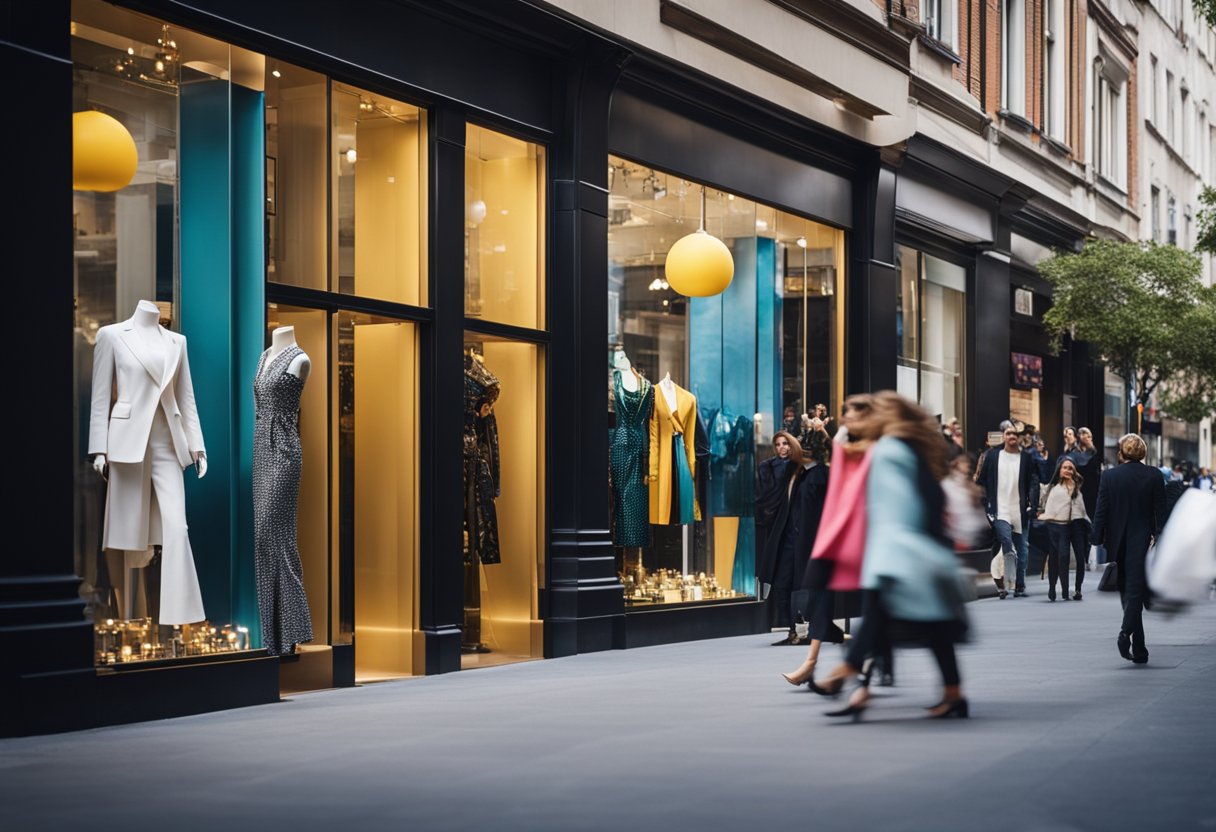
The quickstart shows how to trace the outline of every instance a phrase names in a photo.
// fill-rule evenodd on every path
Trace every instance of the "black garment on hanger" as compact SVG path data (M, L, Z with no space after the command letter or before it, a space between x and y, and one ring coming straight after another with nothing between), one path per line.
M500 382L484 365L478 356L466 355L464 376L465 402L463 445L465 500L465 522L468 544L466 549L469 558L478 558L484 564L501 563L497 518L494 500L500 494L500 456L498 432L493 407L500 394Z

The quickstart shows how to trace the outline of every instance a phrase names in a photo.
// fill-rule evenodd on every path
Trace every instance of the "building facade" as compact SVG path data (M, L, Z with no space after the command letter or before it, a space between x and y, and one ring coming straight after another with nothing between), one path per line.
M356 3L337 16L320 6L207 0L58 1L9 17L0 44L48 121L46 151L63 162L51 178L20 169L33 203L16 221L15 267L49 275L18 290L41 314L18 325L58 328L30 381L46 406L16 460L34 479L13 510L34 516L47 504L74 519L21 537L0 571L0 641L5 647L3 734L65 730L273 701L287 693L592 651L763 631L773 622L755 568L765 529L754 508L753 476L779 428L820 403L834 416L849 393L893 387L963 425L969 450L1012 413L1054 439L1065 424L1090 424L1101 442L1104 375L1082 343L1053 355L1040 322L1051 295L1034 266L1054 248L1077 249L1088 235L1135 238L1141 189L1136 93L1143 55L1119 8L1060 0L916 3L692 0ZM205 623L164 617L164 550L138 555L106 546L107 483L95 472L89 413L99 405L94 358L100 328L126 321L139 301L152 302L164 327L186 337L209 473L188 469L185 502ZM267 551L255 526L259 458L255 449L264 348L289 328L312 362L299 404L299 581L314 639L272 656L283 621L266 604ZM116 192L70 187L73 114L94 110L115 118L136 142L136 176ZM662 265L673 243L702 227L730 249L735 277L723 295L689 298L671 290ZM671 495L675 437L690 463L682 503Z

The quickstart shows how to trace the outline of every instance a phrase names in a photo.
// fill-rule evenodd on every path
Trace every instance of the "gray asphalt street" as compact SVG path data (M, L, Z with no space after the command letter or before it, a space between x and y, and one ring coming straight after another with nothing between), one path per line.
M1032 579L1029 599L983 599L970 605L976 639L960 653L972 719L931 722L921 712L940 692L927 651L906 650L897 657L897 686L881 692L863 724L837 724L821 715L834 703L786 684L777 673L799 665L802 649L768 646L771 636L756 636L596 654L303 695L270 706L65 735L0 741L0 826L7 830L363 830L788 830L1216 830L1216 603L1171 619L1147 617L1150 664L1136 667L1117 655L1118 598L1089 591L1082 603L1048 603L1044 584ZM827 649L822 673L839 658L837 647Z

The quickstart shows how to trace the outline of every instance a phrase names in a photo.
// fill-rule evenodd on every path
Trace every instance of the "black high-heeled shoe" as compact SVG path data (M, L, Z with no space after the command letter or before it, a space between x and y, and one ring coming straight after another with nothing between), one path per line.
M967 699L962 698L950 701L945 709L937 713L932 713L926 718L933 719L946 719L953 716L958 718L965 719L969 717L969 707ZM944 702L935 707L940 708L943 704L947 704Z
M862 721L862 715L868 707L868 705L849 705L844 708L838 710L826 712L824 715L830 717L850 717L852 722L857 723Z
M819 686L812 677L807 683L812 692L824 697L835 698L839 697L843 687L843 679L838 678L829 682L827 688Z

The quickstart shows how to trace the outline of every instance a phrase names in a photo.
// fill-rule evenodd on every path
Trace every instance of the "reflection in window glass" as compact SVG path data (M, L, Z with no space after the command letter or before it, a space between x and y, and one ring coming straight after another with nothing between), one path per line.
M539 617L537 591L541 581L544 547L543 479L544 463L544 354L540 346L465 332L465 581L462 666L468 668L543 656L543 631Z
M327 266L326 135L327 88L325 76L283 62L267 61L265 82L266 98L266 124L267 274L270 281L321 290L326 289Z
M674 242L699 228L702 185L633 162L610 156L609 249L609 398L614 428L611 440L614 540L628 607L697 602L755 595L757 555L765 532L754 516L756 465L773 455L772 435L781 428L803 433L801 415L820 403L832 414L839 404L840 321L844 247L841 231L710 187L705 194L705 228L729 246L736 266L733 282L720 297L687 298L674 293L665 281L664 261ZM687 425L682 438L696 501L689 519L677 504L680 481L675 423ZM694 399L696 421L687 421Z
M341 545L354 553L342 559L354 563L353 588L356 678L364 681L421 673L422 651L414 652L418 537L417 494L418 422L418 347L416 325L361 314L341 313L337 316L338 368L338 472L337 499ZM347 613L341 610L339 628L346 626Z
M426 187L426 142L424 113L417 107L335 81L332 93L334 201L334 270L336 291L411 305L426 305L425 201Z
M906 246L897 246L899 288L897 312L898 344L897 372L898 392L917 401L931 413L946 421L956 417L963 422L965 404L966 268L919 252Z
M544 329L544 215L545 181L544 148L470 123L467 128L465 173L466 203L466 252L465 315L533 329Z

